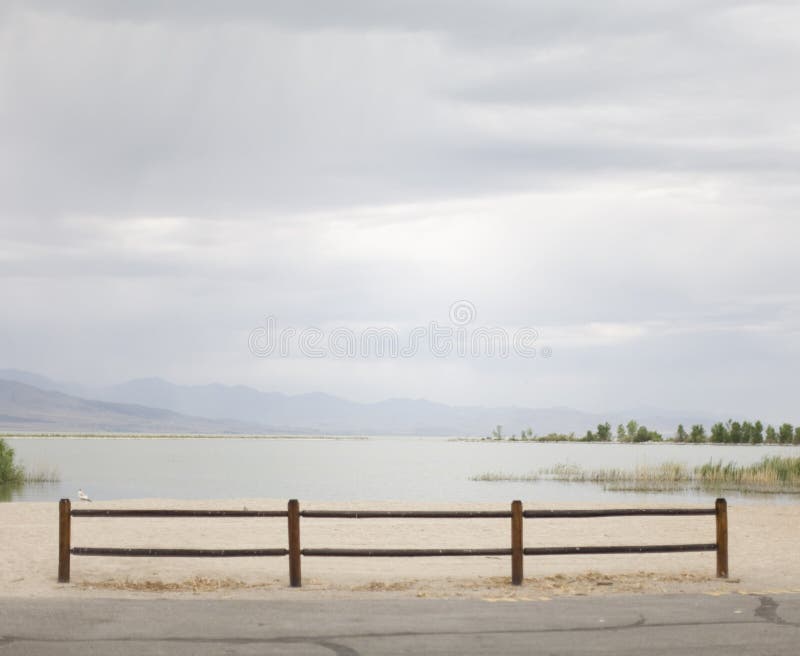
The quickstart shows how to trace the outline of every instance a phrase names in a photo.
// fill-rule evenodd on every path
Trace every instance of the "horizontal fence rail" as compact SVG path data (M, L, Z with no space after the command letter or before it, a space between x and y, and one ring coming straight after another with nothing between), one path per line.
M668 516L691 515L716 515L716 508L706 509L684 508L671 509L607 509L585 510L533 510L523 511L523 517L528 518L582 518L628 516Z
M714 508L551 510L523 510L521 501L512 501L511 511L440 511L368 510L360 511L300 510L298 500L289 500L286 511L232 510L112 509L72 509L70 499L61 499L59 506L59 582L70 582L70 556L159 557L224 558L235 557L276 557L289 556L289 580L292 587L301 587L301 557L430 557L511 556L511 582L515 585L522 585L524 556L599 554L669 553L715 551L717 556L717 577L728 577L727 503L725 499L717 499ZM239 549L116 548L71 546L71 517L105 518L288 518L288 548ZM300 541L300 518L313 519L511 519L511 548L374 549L370 548L301 548ZM698 516L714 515L716 519L716 542L688 544L537 547L523 547L523 519L567 519L635 516Z
M406 518L429 519L475 519L498 518L509 518L513 515L508 511L327 511L321 510L319 511L301 511L300 516L306 518L343 518L358 519L381 518Z
M275 556L286 556L289 552L286 548L267 549L181 549L159 548L105 548L77 547L71 549L71 555L96 556L142 557L210 557L214 558L231 557L252 557Z
M361 548L342 549L320 548L302 549L301 554L305 556L340 557L429 557L452 556L502 556L511 555L512 551L508 548L490 549L460 549L456 548L436 549L383 549Z
M563 547L523 548L523 555L561 555L584 554L611 554L634 553L666 553L712 551L716 550L716 543L707 543L703 544L650 545L616 546L587 546Z
M288 511L210 510L161 510L157 509L137 510L111 509L106 510L100 509L76 509L71 511L72 517L150 517L154 518L173 517L265 517L273 518L287 517Z

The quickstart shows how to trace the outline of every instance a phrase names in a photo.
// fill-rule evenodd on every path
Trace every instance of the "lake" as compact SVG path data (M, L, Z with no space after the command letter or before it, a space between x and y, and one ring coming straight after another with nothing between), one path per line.
M745 464L756 462L766 455L800 456L800 447L660 444L473 442L441 438L381 437L363 439L263 438L58 438L5 438L23 464L32 468L56 468L61 479L58 483L25 486L17 490L5 490L0 499L17 501L55 501L62 497L75 498L79 487L98 500L157 498L190 499L295 498L320 501L393 500L413 502L507 503L516 498L531 502L713 503L714 494L697 491L658 493L604 491L600 485L547 481L525 482L472 482L469 477L492 471L522 475L560 464L574 464L586 469L625 468L673 461L695 466L712 460ZM772 503L796 503L800 497L793 495L725 495L741 502Z

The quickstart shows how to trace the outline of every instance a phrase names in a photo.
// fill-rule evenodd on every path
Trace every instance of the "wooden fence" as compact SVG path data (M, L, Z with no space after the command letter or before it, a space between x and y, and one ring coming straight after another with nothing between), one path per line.
M515 585L522 585L524 556L586 554L659 553L716 551L716 571L718 577L728 577L727 503L725 499L717 499L714 508L619 509L572 510L523 510L521 501L513 501L510 511L361 511L300 510L298 500L290 500L286 511L178 510L72 509L69 499L61 499L59 506L59 555L58 582L70 582L70 556L165 557L250 557L289 556L289 580L292 587L301 587L301 557L431 557L454 556L511 556L511 582ZM240 549L110 548L102 547L71 547L71 517L114 518L221 518L288 518L288 548ZM511 519L511 548L443 549L410 549L318 548L302 549L300 541L300 517L308 519L495 519ZM527 548L523 546L523 519L586 518L627 516L684 516L688 515L714 515L716 519L716 543L649 545L543 547Z

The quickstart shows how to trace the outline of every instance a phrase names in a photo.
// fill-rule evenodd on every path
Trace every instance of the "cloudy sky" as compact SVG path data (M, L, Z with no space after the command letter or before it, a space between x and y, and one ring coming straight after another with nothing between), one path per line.
M795 2L676 1L614 2L447 0L114 2L4 1L0 12L0 364L85 383L112 383L140 376L160 376L179 383L223 382L291 393L322 391L357 400L410 397L462 404L564 405L598 411L642 406L798 421L797 374L800 363L800 84L800 6ZM452 303L469 300L476 312L467 328L537 329L537 357L436 356L422 348L415 357L306 357L300 351L255 358L248 343L251 334L273 316L279 328L363 331L371 327L390 328L403 336L434 321L446 326Z

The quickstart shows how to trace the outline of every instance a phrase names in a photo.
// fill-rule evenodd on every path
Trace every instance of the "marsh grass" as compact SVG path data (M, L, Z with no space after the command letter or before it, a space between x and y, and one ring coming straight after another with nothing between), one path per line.
M772 456L764 458L754 465L740 466L730 463L723 465L721 461L717 463L710 462L697 468L694 474L703 485L724 488L731 487L735 489L742 488L767 491L793 491L800 492L800 458Z
M770 493L800 493L800 458L774 456L765 458L753 465L740 465L730 462L726 464L710 462L692 469L683 463L667 462L656 465L639 465L632 469L608 469L586 470L576 465L560 464L548 469L540 470L539 474L510 475L499 472L491 472L471 477L474 481L509 481L520 482L544 480L600 484L608 491L664 491L690 489L712 489Z
M469 477L469 480L487 482L532 482L540 480L541 476L532 472L528 474L516 475L499 472L488 472L481 474Z
M541 472L551 479L561 481L574 482L612 483L625 482L645 482L664 483L687 482L692 480L691 473L686 465L680 463L668 462L653 466L639 465L632 469L619 469L615 468L598 470L585 470L575 465L559 465Z
M30 469L23 467L23 474L22 483L54 483L60 481L60 475L57 469L53 467L46 468L42 467L38 467Z

